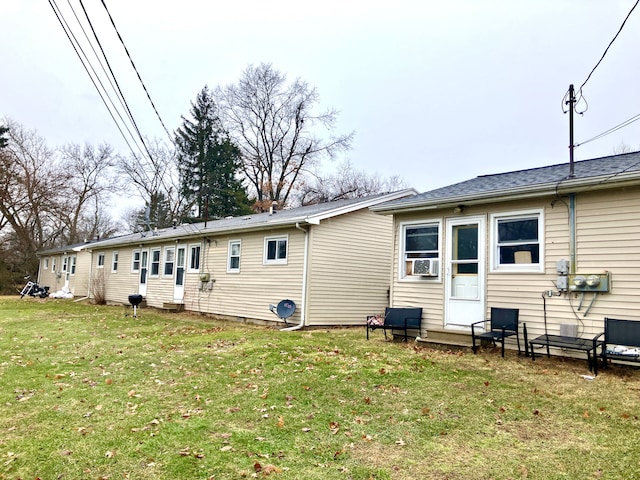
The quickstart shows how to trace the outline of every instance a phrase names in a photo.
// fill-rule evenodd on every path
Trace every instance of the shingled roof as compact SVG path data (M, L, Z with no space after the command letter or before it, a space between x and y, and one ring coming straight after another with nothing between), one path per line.
M640 151L574 162L574 177L569 177L570 167L569 163L496 174L484 175L458 183L429 191L414 196L387 202L371 207L372 210L381 213L387 213L460 204L476 204L530 197L556 193L598 188L613 188L623 182L632 182L640 185Z
M389 201L416 194L415 189L406 189L400 191L374 195L367 197L341 200L295 208L279 210L272 213L259 213L237 217L233 217L192 224L183 224L172 227L130 234L96 241L89 244L83 244L75 250L90 249L137 244L146 244L166 241L170 239L185 239L247 231L262 230L309 224L319 224L322 220L358 210L365 209L382 202ZM40 251L40 255L51 253L55 250ZM62 250L70 250L68 245Z

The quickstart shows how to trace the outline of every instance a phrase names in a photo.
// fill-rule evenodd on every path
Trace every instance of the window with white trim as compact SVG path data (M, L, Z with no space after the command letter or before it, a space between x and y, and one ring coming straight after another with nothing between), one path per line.
M543 272L544 243L543 210L530 210L532 211L513 212L502 214L495 214L491 216L492 231L491 236L491 263L492 271Z
M201 245L191 245L189 248L189 257L188 272L195 273L199 272L200 268L200 259Z
M428 279L439 279L439 268L437 275L427 277L413 274L414 261L421 259L438 259L442 256L440 255L441 235L441 223L437 221L430 222L401 224L401 260L399 268L399 274L400 278L421 280Z
M47 257L48 258L44 258L43 265L43 269L47 270L49 267L49 258Z
M75 275L76 271L76 255L72 255L71 257L70 255L70 273L72 276Z
M111 269L112 273L116 273L118 268L119 253L118 251L114 251L112 254L112 267Z
M160 268L160 260L161 250L158 248L151 250L151 259L150 272L150 276L155 277L159 276Z
M281 236L279 237L265 237L264 264L287 264L288 236Z
M52 257L51 267L51 271L54 272L56 271L56 257Z
M97 268L104 268L105 257L105 253L103 252L99 253L98 252L97 261Z
M240 264L241 244L241 240L233 240L229 241L228 248L228 257L227 272L236 273L240 272Z
M164 253L164 263L163 276L170 277L168 276L173 276L175 260L175 247L166 247Z
M140 250L133 250L132 255L132 264L131 269L132 273L136 273L139 272L140 268L141 258L141 254Z

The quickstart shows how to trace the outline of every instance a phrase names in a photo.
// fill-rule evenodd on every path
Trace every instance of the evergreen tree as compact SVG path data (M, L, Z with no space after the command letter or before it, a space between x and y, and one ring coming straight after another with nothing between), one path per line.
M217 107L206 85L197 96L190 110L191 119L182 117L183 123L176 133L176 140L181 193L195 211L197 219L218 218L251 213L250 202L245 188L238 178L238 172L241 166L240 150L233 144L224 130L217 113Z

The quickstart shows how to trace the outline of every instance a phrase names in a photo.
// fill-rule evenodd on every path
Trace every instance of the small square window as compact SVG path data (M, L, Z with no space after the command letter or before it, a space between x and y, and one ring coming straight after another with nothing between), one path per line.
M283 264L287 262L288 238L286 237L273 237L265 239L265 263L276 263Z
M428 265L432 268L436 268L438 264L435 260L440 258L440 222L431 222L433 223L409 224L403 224L401 229L402 235L402 249L399 276L402 279L410 279L416 281L434 280L439 278L439 273L428 277L418 275L414 273L414 265L417 269L417 261L426 260L420 264ZM427 262L432 262L426 259L434 259L435 263L424 263Z
M523 212L516 212L509 214L493 215L492 220L492 271L543 271L543 248L544 244L543 231L542 210Z

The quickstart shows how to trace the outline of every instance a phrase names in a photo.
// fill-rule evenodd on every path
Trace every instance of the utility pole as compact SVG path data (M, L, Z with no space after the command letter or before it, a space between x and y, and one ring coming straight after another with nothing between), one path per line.
M574 130L573 117L576 100L575 98L574 85L570 83L569 90L568 99L565 103L570 107L568 108L569 116L569 178L575 178L574 167L574 141L573 136Z

